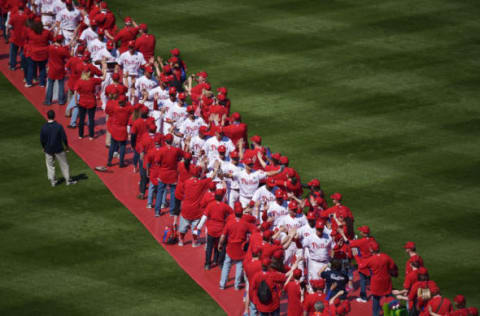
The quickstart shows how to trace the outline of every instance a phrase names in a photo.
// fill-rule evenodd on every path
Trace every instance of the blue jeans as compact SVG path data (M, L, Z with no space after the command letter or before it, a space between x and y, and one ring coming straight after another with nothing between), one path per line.
M50 105L52 102L54 85L55 81L58 81L58 104L62 105L65 104L65 96L64 83L64 79L56 80L48 78L48 80L46 96L44 103Z
M84 132L85 118L88 112L88 119L89 137L93 138L94 136L94 128L95 126L94 121L96 108L95 107L88 109L80 106L78 107L79 115L79 126L78 130L79 132L79 137L83 137L84 136Z
M258 311L255 305L252 301L250 301L249 306L249 316L256 316L258 315Z
M113 158L113 154L118 151L120 156L120 165L124 165L124 161L126 145L126 141L118 141L113 138L111 140L111 144L109 148L108 161L109 165L110 164Z
M155 185L150 181L148 189L148 193L147 202L148 205L152 205L153 201L153 196L155 191L156 192L159 186Z
M159 181L158 189L156 198L155 209L155 214L158 215L160 214L162 202L164 203L165 201L167 184L163 183L164 182ZM170 209L170 214L173 215L173 213L175 205L174 200L175 202L175 192L176 184L170 184L170 204L169 211Z
M260 312L259 315L262 316L280 316L280 308L278 308L278 309L270 313L264 313Z
M367 300L366 288L369 278L369 277L360 272L359 271L360 283L360 298Z
M17 56L18 52L20 54L21 64L22 68L25 67L26 60L23 53L23 49L21 47L19 52L19 47L13 43L10 43L9 63L10 68L11 68L15 69L17 64Z
M228 256L230 255L226 254L221 274L220 287L225 288L226 283L232 266L234 263L236 266L235 278L235 282L234 284L235 288L239 288L240 286L241 281L243 273L243 264L242 260L233 260Z
M137 152L133 147L132 145L132 147L134 152L133 161L133 166L136 168L140 159L140 153Z
M379 316L381 308L380 303L381 296L378 296L372 295L372 299L373 303L372 308L372 315L375 316Z
M32 85L33 78L34 78L38 70L40 84L41 86L45 86L46 82L46 68L47 60L43 61L33 61L30 57L28 60L27 80L26 80L28 85Z
M72 97L68 105L67 104L66 112L72 110L71 113L70 125L72 126L76 126L76 124L78 116L78 108L76 102L77 101L79 97L77 95L77 100L74 98L76 97Z
M146 190L146 186L148 182L148 177L147 179L146 171L143 166L143 160L141 159L139 159L139 171L140 175L139 192L143 194L144 194Z

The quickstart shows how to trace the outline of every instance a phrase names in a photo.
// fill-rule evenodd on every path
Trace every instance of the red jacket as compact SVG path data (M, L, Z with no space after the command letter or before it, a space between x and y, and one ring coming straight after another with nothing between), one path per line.
M247 148L248 143L247 142L248 133L247 130L247 124L243 123L238 123L240 124L233 124L223 127L223 131L225 135L226 136L231 139L231 140L236 147L238 142L242 138L244 147L242 148Z
M253 279L256 274L261 271L262 267L261 262L259 259L254 259L250 258L248 261L244 261L243 265L245 274L249 283L249 284L253 284ZM253 301L253 286L249 286L249 292L248 294L251 301Z
M349 241L349 244L351 248L357 248L358 251L356 256L354 256L354 257L356 261L359 266L359 270L358 271L367 276L371 275L370 274L370 270L369 269L365 267L361 268L360 267L361 262L368 258L372 256L370 249L370 242L376 240L372 237L365 237L358 239Z
M135 48L143 54L146 61L148 62L149 59L154 56L155 50L156 41L155 36L151 34L145 33L136 39L135 44Z
M410 290L408 294L409 304L409 309L413 308L414 303L416 302L416 304L417 310L421 310L428 302L419 297L417 297L418 291L421 288L426 289L426 288L430 289L431 293L438 293L439 289L437 285L434 281L428 280L430 281L418 281L414 283Z
M326 299L326 295L322 293L316 292L314 293L310 293L306 294L304 299L303 306L305 311L307 311L308 315L314 315L315 311L314 306L315 303L319 301L323 302L325 307L327 308L328 306L328 302Z
M159 179L162 183L169 184L175 184L178 178L177 167L178 161L183 157L183 151L179 148L166 144L164 145L158 153L155 158L155 162L159 167Z
M77 105L88 109L96 107L96 96L95 94L96 90L96 86L102 84L102 78L91 78L87 80L81 79L77 81L74 90L78 93L80 97Z
M65 67L67 62L70 57L70 53L68 47L64 46L56 45L50 45L48 52L48 78L54 80L59 80L64 79L66 72Z
M77 56L74 56L69 59L66 64L66 68L70 71L69 76L67 83L68 89L74 92L76 83L80 78L83 70L83 63L84 65L82 58Z
M128 42L135 39L138 33L139 29L138 27L125 27L119 31L115 36L113 41L118 44L119 41L121 41L121 44L119 48L119 53L121 54L126 51L128 50Z
M301 316L303 315L303 311L301 299L301 289L300 282L297 280L292 280L286 285L284 289L287 294L288 307L287 311L287 315L290 316Z
M134 110L142 106L140 103L133 107L130 103L126 103L124 106L120 106L117 102L108 102L105 112L110 116L108 120L110 129L109 131L113 139L117 141L126 141L128 138L127 127L129 119Z
M424 309L420 314L420 316L430 316L429 309L430 306L432 310L432 312L433 312L440 315L446 315L452 312L453 308L451 302L448 298L443 298L439 295L435 295L428 303L426 307Z
M245 256L245 252L243 249L244 245L247 240L248 234L253 231L251 226L240 218L234 217L233 219L228 221L223 230L222 235L226 235L227 241L226 252L229 257L234 260L243 260Z
M144 167L148 172L149 179L152 183L154 185L158 185L158 179L159 167L155 162L155 158L158 153L159 152L161 147L157 146L152 147L154 148L149 149L144 159Z
M257 308L258 311L264 313L270 313L276 311L280 306L280 292L286 279L284 274L276 271L259 271L253 278L252 285L253 298L253 302ZM272 298L271 303L265 305L260 302L257 295L259 286L262 281L266 282L270 289L272 294Z
M20 12L18 11L12 14L11 14L9 23L12 27L12 30L10 32L10 43L12 43L22 48L25 42L25 33L27 29L25 24L27 20L27 14L24 12Z
M184 196L184 182L192 177L192 172L191 172L193 164L190 164L190 166L188 170L185 166L185 162L182 161L178 163L177 167L178 177L177 184L175 192L175 198L179 200L183 200Z
M359 268L361 269L366 267L370 269L372 273L371 280L371 294L379 296L383 296L391 294L392 288L392 284L391 275L396 273L398 269L393 260L387 255L383 253L377 253L379 254L374 254L370 257L364 260L359 264Z
M49 42L51 38L51 33L47 30L43 29L40 34L35 33L32 29L27 29L26 34L26 45L28 45L29 57L34 61L44 61L48 59L48 52Z

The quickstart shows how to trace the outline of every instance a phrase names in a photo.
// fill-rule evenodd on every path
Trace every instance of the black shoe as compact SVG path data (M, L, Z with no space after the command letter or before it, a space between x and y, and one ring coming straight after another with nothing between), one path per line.
M114 165L112 163L108 162L107 165L108 167L112 167Z
M77 126L68 125L67 128L71 129L75 129L76 127Z
M48 106L52 105L50 104L52 103L43 102L43 105Z
M119 168L123 168L127 167L127 164L123 163L120 163Z

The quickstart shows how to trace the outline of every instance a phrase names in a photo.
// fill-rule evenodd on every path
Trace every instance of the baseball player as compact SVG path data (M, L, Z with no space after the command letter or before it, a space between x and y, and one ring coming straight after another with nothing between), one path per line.
M143 54L135 50L135 42L131 40L128 44L128 50L121 54L118 59L118 63L123 69L124 74L127 78L128 88L131 88L133 85L133 81L139 76L139 72L140 68L146 64Z
M66 0L65 3L66 7L62 10L57 13L55 18L55 22L56 26L64 37L65 41L64 44L69 45L76 33L79 25L83 18L81 13L78 9L74 7L72 0ZM89 18L84 18L87 20Z
M322 221L318 221L315 227L317 232L308 236L304 238L302 242L302 246L307 249L309 253L308 268L308 275L309 281L320 279L319 272L324 270L330 260L332 254L333 244L332 240L329 235L324 233L324 225Z

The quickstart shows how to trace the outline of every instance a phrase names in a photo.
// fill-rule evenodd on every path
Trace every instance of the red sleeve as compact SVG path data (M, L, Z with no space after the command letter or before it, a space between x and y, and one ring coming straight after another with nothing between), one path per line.
M104 81L100 78L93 78L95 86L96 85L99 85Z

